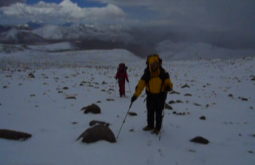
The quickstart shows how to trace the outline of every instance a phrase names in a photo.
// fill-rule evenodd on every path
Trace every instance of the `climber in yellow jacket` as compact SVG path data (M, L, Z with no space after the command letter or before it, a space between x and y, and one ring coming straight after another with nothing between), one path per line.
M146 87L146 92L147 96L146 100L147 114L147 126L143 128L144 131L148 131L152 130L154 134L158 134L160 131L162 124L163 115L162 115L165 103L165 101L167 97L167 92L172 90L173 89L173 85L171 81L168 73L163 69L162 65L162 61L159 56L158 54L153 54L149 56L148 56L146 61L147 67L144 71L144 73L138 83L136 87L135 92L131 98L131 102L134 102L140 95L145 87ZM154 125L154 117L156 114L156 125Z

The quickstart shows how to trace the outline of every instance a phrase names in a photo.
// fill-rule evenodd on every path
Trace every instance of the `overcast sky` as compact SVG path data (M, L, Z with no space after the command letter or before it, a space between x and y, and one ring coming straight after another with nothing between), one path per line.
M68 22L78 23L117 24L128 25L140 25L144 24L151 25L161 25L181 28L200 29L208 31L226 31L237 34L246 36L251 38L255 38L255 0L41 0L0 0L0 24L19 24L33 21L38 22L54 24L58 23L61 24Z

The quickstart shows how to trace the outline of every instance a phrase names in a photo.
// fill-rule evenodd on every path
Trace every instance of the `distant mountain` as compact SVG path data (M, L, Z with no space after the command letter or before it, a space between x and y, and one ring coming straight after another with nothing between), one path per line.
M130 35L128 30L120 26L108 26L102 27L91 25L82 24L74 25L69 24L65 26L51 25L47 25L37 29L33 30L34 33L39 35L46 39L53 40L67 40L88 39L96 39L106 41L120 41L131 42L134 38Z
M0 34L0 41L1 43L18 44L30 44L41 43L45 41L42 37L28 30L26 30L15 28L10 28L10 29L1 33Z
M64 26L60 25L46 25L29 23L25 25L5 27L0 28L0 43L21 44L35 44L47 42L51 43L64 42L66 41L72 43L75 49L81 50L102 49L125 49L130 51L139 56L145 56L154 52L155 43L159 40L150 33L150 35L146 32L138 31L133 29L129 29L120 25L115 25L99 26L84 24L68 24Z

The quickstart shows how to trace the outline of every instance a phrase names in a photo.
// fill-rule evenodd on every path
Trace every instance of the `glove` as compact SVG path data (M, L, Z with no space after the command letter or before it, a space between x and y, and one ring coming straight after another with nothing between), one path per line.
M131 102L134 102L137 98L134 94L131 99Z
M165 89L165 91L172 91L173 89L169 86L168 85Z

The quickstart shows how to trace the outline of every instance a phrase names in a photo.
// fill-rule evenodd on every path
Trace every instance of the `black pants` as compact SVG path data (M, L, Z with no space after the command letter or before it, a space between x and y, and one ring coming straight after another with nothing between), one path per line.
M154 94L147 93L146 105L147 107L147 125L152 128L156 128L156 129L160 130L162 126L163 115L163 111L165 103L165 102L167 95L166 93ZM156 119L156 125L155 127L154 122Z

